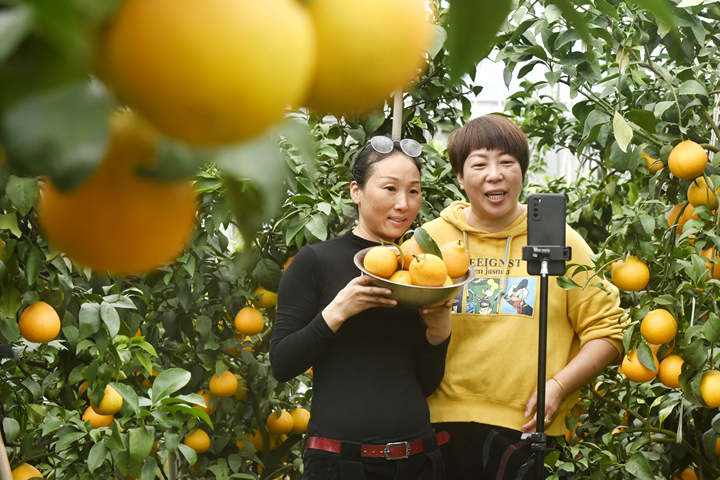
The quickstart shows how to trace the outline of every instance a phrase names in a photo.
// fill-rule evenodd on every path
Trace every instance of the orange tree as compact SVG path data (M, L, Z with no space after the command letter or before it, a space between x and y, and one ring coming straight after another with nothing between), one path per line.
M530 188L565 192L568 198L568 218L598 253L595 263L600 273L622 285L622 302L630 320L623 343L630 356L623 364L607 369L584 393L568 426L573 433L546 459L557 474L567 478L670 478L688 469L699 478L717 478L720 474L718 417L715 377L718 368L717 343L720 336L719 286L714 270L720 230L713 188L702 188L718 184L718 100L720 85L716 47L720 41L716 27L720 14L718 5L684 1L671 8L679 29L674 34L652 14L630 1L588 1L578 15L584 18L592 38L584 44L552 5L542 2L519 2L527 13L512 18L500 42L498 57L506 63L506 78L525 78L536 67L541 73L540 80L521 79L523 90L509 98L508 106L533 141L540 157L549 148L565 147L578 158L584 171L574 185L560 178ZM631 255L640 260L621 274L610 273ZM548 92L565 92L571 100L565 104ZM671 315L652 313L661 308ZM578 287L564 279L567 288ZM666 342L659 346L647 340Z

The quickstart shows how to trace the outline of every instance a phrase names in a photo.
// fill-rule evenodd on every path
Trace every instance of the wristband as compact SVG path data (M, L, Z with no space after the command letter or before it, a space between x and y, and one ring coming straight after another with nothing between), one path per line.
M550 380L554 380L558 385L560 387L563 394L563 398L567 396L567 391L563 383L555 377L554 376L550 378L552 379Z

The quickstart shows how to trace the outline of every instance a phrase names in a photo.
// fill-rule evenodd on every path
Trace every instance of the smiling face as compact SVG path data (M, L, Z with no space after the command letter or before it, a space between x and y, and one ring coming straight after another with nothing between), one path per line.
M503 230L519 217L523 211L522 207L519 203L519 198L522 191L523 181L522 169L519 162L514 156L498 150L489 150L484 148L471 151L463 164L462 173L457 175L462 189L466 191L472 208L467 210L466 218L471 226L489 232L495 232Z
M401 153L397 152L371 165L366 183L362 188L357 182L353 181L350 186L352 200L358 206L359 216L359 222L354 231L356 235L369 240L377 241L381 239L385 241L393 241L400 237L410 226L419 212L422 202L420 183L420 173L413 160Z

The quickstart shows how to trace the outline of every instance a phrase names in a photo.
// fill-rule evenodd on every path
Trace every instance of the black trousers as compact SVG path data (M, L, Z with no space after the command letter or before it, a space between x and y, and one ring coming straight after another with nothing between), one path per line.
M433 423L435 430L447 430L450 434L450 441L441 447L448 480L535 480L534 456L527 441L521 441L521 432L505 428L471 422ZM553 437L548 437L548 445L551 449L555 442Z
M317 450L307 449L304 454L304 472L301 480L451 480L444 473L442 455L439 449L435 449L411 456L406 459L388 460L376 458L353 457Z

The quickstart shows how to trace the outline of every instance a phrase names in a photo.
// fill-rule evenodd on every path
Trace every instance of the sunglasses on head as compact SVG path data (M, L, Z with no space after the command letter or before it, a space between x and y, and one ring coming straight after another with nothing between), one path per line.
M383 154L387 154L393 151L394 147L398 144L402 152L409 157L414 158L419 157L422 151L422 146L415 139L402 139L398 141L392 140L391 138L384 136L373 136L369 141L370 146L377 152Z

